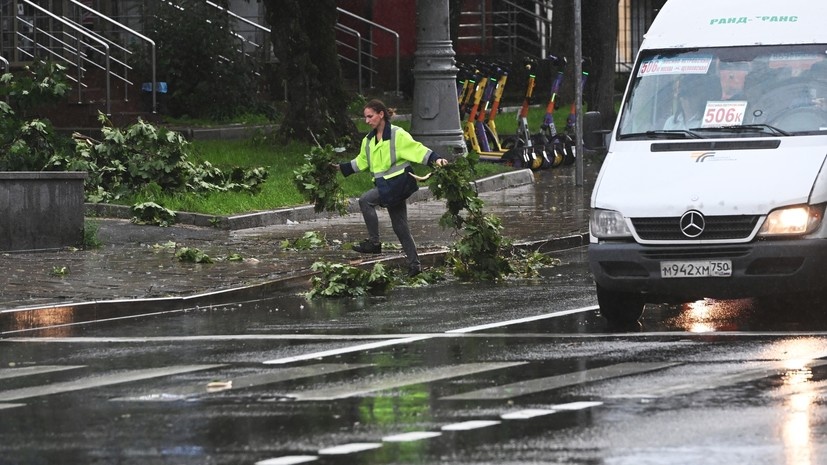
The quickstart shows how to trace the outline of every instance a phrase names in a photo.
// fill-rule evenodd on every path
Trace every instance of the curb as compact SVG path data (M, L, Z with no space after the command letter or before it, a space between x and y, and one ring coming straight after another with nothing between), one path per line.
M333 218L338 215L333 212L315 212L313 205L306 205L275 210L228 216L220 216L186 212L176 212L176 224L191 225L201 227L210 227L228 230L239 230L286 224L290 221L297 222L321 219ZM534 184L534 173L528 169L499 174L471 182L477 193L488 192L530 184ZM130 206L93 203L86 203L86 216L128 219L133 217ZM434 198L429 188L425 186L412 195L410 201L414 202L430 200ZM347 213L359 213L359 208L357 199L350 199Z
M306 272L299 274L248 286L195 294L190 296L178 297L81 302L4 310L0 310L0 328L11 328L0 332L0 336L10 336L28 332L92 322L142 316L168 312L180 312L204 308L213 308L231 304L236 305L271 297L273 293L288 290L309 290L310 280L316 273ZM533 250L543 253L565 250L588 244L589 238L587 233L533 242L515 244L514 247ZM448 250L419 255L424 266L438 266L443 264ZM43 322L50 320L38 315L42 312L57 312L72 316L71 321L53 325ZM388 258L362 262L359 267L366 268L378 263L393 265L404 264L405 256L397 256Z

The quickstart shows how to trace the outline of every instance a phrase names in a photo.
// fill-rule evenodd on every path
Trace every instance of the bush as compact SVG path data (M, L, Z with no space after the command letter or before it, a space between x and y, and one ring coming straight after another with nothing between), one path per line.
M49 121L28 116L38 107L59 101L69 89L64 72L65 68L60 65L46 62L37 62L31 67L27 67L24 74L16 75L7 72L0 77L0 134L0 171L42 171L54 153L69 153L71 145L69 140L57 134ZM4 102L7 97L10 103Z

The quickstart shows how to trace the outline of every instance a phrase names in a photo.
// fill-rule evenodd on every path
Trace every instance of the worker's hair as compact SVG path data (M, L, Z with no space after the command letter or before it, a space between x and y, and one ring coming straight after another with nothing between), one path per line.
M386 105L380 100L376 99L372 99L365 104L364 109L370 109L377 113L384 112L384 120L388 123L390 123L391 118L395 113L395 109L386 107Z

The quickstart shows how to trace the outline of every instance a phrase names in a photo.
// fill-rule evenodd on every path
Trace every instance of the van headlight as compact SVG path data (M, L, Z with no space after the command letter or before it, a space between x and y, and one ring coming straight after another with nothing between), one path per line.
M799 205L795 206L782 208L772 211L767 217L758 234L760 236L769 236L802 235L810 233L819 227L822 221L824 214L824 205Z
M624 217L617 211L610 210L592 209L590 216L590 228L591 234L600 239L607 239L631 237L631 232L627 226Z

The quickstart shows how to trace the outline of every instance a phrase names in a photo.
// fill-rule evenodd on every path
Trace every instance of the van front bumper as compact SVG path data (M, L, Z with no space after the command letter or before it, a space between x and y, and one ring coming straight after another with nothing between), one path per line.
M647 294L684 299L717 298L723 299L753 297L790 293L827 291L827 239L797 239L789 240L759 241L747 244L701 245L682 246L678 245L658 246L611 242L593 243L589 245L588 254L591 271L598 286L607 290ZM665 261L697 261L711 259L732 261L732 274L727 277L663 278L661 274L661 264Z

